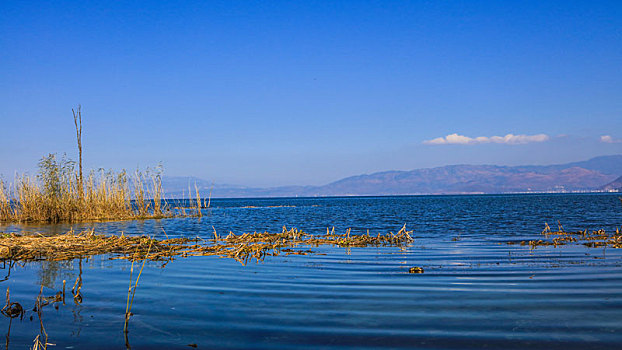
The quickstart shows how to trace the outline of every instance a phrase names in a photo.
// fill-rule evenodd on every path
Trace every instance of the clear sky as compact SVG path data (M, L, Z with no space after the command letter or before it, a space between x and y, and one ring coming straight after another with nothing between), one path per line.
M4 1L0 2L0 174L11 180L15 172L34 172L40 156L56 151L77 158L71 108L82 104L85 168L131 169L163 163L167 175L190 175L224 183L260 186L327 183L346 176L386 170L403 170L460 163L509 165L562 163L622 152L622 1L233 1Z

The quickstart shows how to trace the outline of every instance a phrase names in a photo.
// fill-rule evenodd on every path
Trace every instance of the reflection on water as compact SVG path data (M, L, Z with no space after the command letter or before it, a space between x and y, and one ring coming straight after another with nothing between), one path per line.
M615 349L622 339L622 251L608 247L592 248L579 245L553 246L508 246L505 242L538 239L545 223L560 220L567 230L602 228L609 231L622 222L622 207L615 195L542 195L538 196L478 196L229 200L212 200L213 207L202 218L176 219L73 225L74 229L93 226L97 232L125 233L195 237L212 237L213 227L220 232L280 231L282 225L296 226L310 233L320 233L335 225L337 231L351 226L354 233L397 231L404 223L415 228L415 242L404 248L390 247L342 248L323 246L312 249L317 255L281 255L244 266L231 259L200 257L174 260L165 266L154 261L146 264L137 288L127 335L132 348L217 348L228 349L323 348L327 349L392 348L464 349L485 347L503 349ZM24 318L4 318L7 331L6 348L30 348L36 335L42 335L38 313L32 309L40 293L44 301L61 291L66 280L66 297L40 308L48 341L58 348L126 348L123 329L130 273L129 261L98 257L59 263L40 261L23 265L4 262L0 286L10 287L10 300L24 305ZM72 225L27 227L13 225L1 229L14 231L63 232ZM422 266L424 274L407 273L412 266Z
M40 269L38 273L39 277L39 284L45 287L49 288L53 288L55 282L58 278L62 263L67 267L69 262L47 261L42 261L40 264Z

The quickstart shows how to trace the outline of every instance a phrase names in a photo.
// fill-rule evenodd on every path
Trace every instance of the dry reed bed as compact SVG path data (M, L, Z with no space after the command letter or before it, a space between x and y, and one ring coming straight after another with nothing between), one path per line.
M349 229L343 234L335 234L334 229L323 235L313 235L300 231L295 228L289 229L284 228L281 233L248 233L241 235L230 234L223 238L214 233L214 239L179 238L159 240L144 236L102 235L89 231L77 233L73 232L55 236L6 234L0 235L0 259L25 262L39 260L68 260L104 254L112 254L114 259L167 261L177 257L200 256L216 256L232 258L245 264L250 259L262 260L266 256L274 256L284 252L288 254L305 254L310 251L295 250L290 249L302 246L332 245L342 247L388 246L403 246L414 240L404 226L397 234L392 233L381 235L352 235Z
M545 228L542 232L546 239L515 242L517 241L507 242L507 244L519 244L524 246L529 245L532 249L541 246L558 246L570 244L580 244L589 247L603 247L622 248L622 233L618 227L615 232L608 233L603 229L588 231L590 230L568 232L564 230L563 226L558 223L558 231L552 231L549 225L545 222Z
M117 173L111 172L97 174L92 173L85 179L84 188L72 168L65 164L65 160L58 161L51 155L44 159L46 164L36 179L25 176L17 176L13 184L7 184L0 180L0 222L47 222L52 223L97 220L152 218L168 216L172 214L168 208L162 205L162 191L160 174L147 171L146 173L137 172L131 177L124 172Z
M148 170L144 173L136 171L131 177L123 171L119 173L110 172L97 174L91 173L86 179L83 192L81 190L75 174L55 175L46 175L47 180L38 181L26 176L17 176L13 184L8 185L0 179L0 222L20 222L24 223L43 222L47 223L122 220L147 219L172 217L177 215L163 196L160 171L154 172ZM204 207L197 190L196 204L183 210L179 216L201 216L200 209ZM54 164L52 168L60 166Z
M102 254L114 254L125 255L140 254L143 250L146 251L150 244L154 245L154 251L158 248L162 249L161 243L147 237L132 237L123 235L117 236L111 236L95 234L92 230L78 233L70 232L60 235L46 236L38 234L31 235L7 234L0 235L0 259L26 262L38 260L51 260L55 261L68 260Z
M90 221L119 220L168 217L174 215L163 199L162 183L161 178L162 170L161 166L141 172L137 171L131 176L124 170L120 172L108 171L91 172L86 178L83 173L82 160L82 123L81 106L72 110L79 156L77 164L65 156L59 157L55 154L50 154L41 158L38 164L39 171L35 178L24 175L16 175L14 183L9 185L0 178L0 222L44 222L48 223ZM201 200L197 189L195 215L201 216Z

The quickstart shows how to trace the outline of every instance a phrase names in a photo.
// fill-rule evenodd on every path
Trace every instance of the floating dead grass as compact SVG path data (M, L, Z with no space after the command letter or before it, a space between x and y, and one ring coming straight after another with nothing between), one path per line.
M178 238L159 240L144 236L108 235L95 234L92 230L77 233L72 231L65 234L49 236L38 234L29 235L11 234L0 235L0 259L24 262L40 260L51 260L56 261L77 259L96 255L111 254L113 259L169 261L177 257L200 256L216 256L232 258L244 264L253 259L262 260L267 256L286 254L305 255L313 252L307 249L314 246L329 245L341 247L394 246L404 246L413 241L412 231L407 231L405 226L396 233L373 235L353 235L349 228L343 235L327 230L326 235L312 235L294 228L288 229L284 227L281 233L246 233L242 235L236 235L230 232L228 236L221 238L215 233L213 239L190 238Z
M557 231L551 230L550 226L546 223L542 234L546 238L537 240L523 241L512 241L506 243L511 245L518 244L525 246L529 245L531 249L540 246L553 246L555 247L570 244L580 244L589 247L603 247L622 248L622 233L618 227L615 232L607 233L604 229L594 230L588 230L567 232L559 222Z
M287 255L306 255L314 252L310 248L322 245L329 245L346 248L376 246L404 246L414 241L411 235L413 231L408 231L404 226L396 233L372 235L368 234L351 234L350 228L344 234L336 234L333 228L322 235L312 235L294 228L288 229L284 227L280 233L258 232L236 235L230 232L227 236L221 237L214 231L214 238L177 238L160 240L145 236L109 235L97 234L92 231L75 232L71 231L65 234L48 236L39 234L0 234L0 260L24 262L40 260L58 261L85 258L96 255L110 254L112 259L117 259L162 261L167 262L178 257L201 256L216 256L234 259L245 264L250 260L263 260L266 256ZM604 230L566 232L560 224L558 231L552 231L547 224L543 233L544 239L506 242L510 244L528 245L533 248L540 246L558 246L570 244L580 244L590 247L605 247L622 248L622 234L618 228L615 232L608 233Z

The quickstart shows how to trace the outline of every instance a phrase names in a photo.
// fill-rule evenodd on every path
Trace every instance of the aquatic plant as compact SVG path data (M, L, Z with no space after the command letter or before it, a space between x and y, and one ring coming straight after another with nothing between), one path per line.
M143 259L143 263L141 267L133 286L132 280L134 268L134 264L136 260L136 256L138 253L138 248L131 259L131 264L129 285L126 304L126 308L124 322L124 329L125 343L127 348L130 348L129 344L128 333L128 326L130 318L133 314L131 312L136 291L137 287L148 257L153 241L151 240L146 254Z

